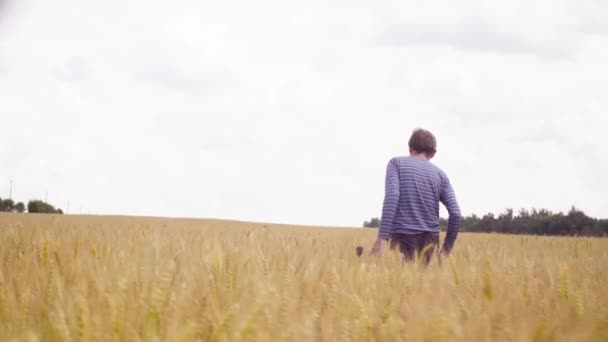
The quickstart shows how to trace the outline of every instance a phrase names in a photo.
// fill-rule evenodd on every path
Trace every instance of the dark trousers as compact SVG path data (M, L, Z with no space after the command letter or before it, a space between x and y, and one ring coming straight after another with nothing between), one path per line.
M408 234L392 233L390 239L390 248L392 249L399 248L399 250L404 256L407 261L414 260L416 256L424 261L425 265L429 263L433 254L435 254L438 249L439 243L439 235L437 234L424 232L426 233ZM424 255L420 254L424 251Z

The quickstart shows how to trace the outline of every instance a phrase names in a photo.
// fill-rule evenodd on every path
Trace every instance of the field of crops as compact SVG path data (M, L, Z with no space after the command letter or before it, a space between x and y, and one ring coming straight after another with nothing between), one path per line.
M0 341L227 341L238 340L261 341L402 341L608 341L608 239L461 234L450 258L439 263L436 257L427 269L416 263L403 263L395 252L357 258L354 251L356 245L372 246L376 230L312 228L224 221L150 218L0 214Z

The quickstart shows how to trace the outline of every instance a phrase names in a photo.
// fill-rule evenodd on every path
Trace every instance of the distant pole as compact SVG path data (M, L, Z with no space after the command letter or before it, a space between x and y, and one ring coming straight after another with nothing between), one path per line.
M47 203L49 202L47 201L48 195L48 191L46 191L45 194L45 198L44 202Z
M68 214L69 212L70 203L68 200L66 208L66 212L64 213Z
M13 180L11 178L10 182L9 191L9 199L12 199L13 184Z

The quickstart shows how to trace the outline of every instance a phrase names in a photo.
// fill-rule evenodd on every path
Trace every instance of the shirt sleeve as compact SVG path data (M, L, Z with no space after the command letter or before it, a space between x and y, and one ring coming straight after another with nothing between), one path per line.
M400 195L400 186L398 169L397 160L393 158L389 163L387 167L385 183L385 196L383 204L383 208L378 238L389 239L397 209Z
M448 254L452 249L457 236L461 217L460 207L459 206L452 186L447 176L444 180L441 192L440 200L446 208L449 214L447 229L446 235L442 250Z

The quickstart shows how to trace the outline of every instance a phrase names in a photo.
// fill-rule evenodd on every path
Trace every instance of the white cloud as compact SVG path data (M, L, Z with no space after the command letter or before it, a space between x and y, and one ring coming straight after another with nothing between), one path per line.
M14 178L17 199L40 197L48 190L50 201L91 212L218 217L311 224L359 225L363 219L380 214L385 164L392 155L406 153L410 130L421 125L436 132L439 142L438 164L452 177L465 214L533 206L565 211L573 204L597 216L607 216L606 183L599 180L608 169L603 133L606 128L607 86L608 31L603 19L608 11L600 1L514 1L502 4L474 3L381 1L372 3L312 1L298 4L279 1L246 2L144 1L58 1L26 0L11 2L0 18L0 134L4 148L0 153L1 194L8 193L8 180Z

